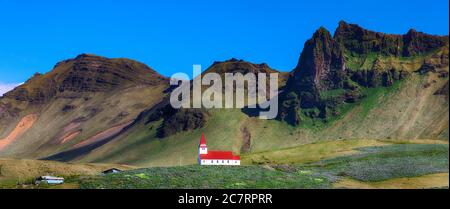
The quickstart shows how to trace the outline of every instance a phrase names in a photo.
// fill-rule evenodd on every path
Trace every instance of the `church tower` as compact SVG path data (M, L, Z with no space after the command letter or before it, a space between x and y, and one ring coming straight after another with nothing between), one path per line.
M199 147L199 155L204 155L208 154L208 149L207 147L205 137L203 132L202 135Z

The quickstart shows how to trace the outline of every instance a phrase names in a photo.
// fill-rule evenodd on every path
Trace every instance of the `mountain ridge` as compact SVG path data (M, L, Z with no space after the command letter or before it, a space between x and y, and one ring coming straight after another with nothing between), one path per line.
M331 114L336 114L334 110L339 103L348 102L353 102L361 98L360 87L390 86L394 82L402 79L412 72L421 69L416 67L393 66L383 66L383 57L390 56L400 63L402 59L408 59L422 56L448 46L448 36L434 36L411 30L406 35L395 35L376 32L364 29L356 24L351 24L341 21L333 36L323 27L319 28L305 44L297 66L291 73L286 85L286 92L280 96L285 102L280 111L280 119L297 126L301 120L298 114L300 108L311 109L318 108L320 112L313 117L327 118ZM345 94L340 101L322 101L321 93L337 89L343 89ZM431 65L430 68L441 67L448 67L448 50L444 50L442 56L438 58L438 63L424 61L421 66ZM369 56L374 57L369 62L370 68L366 70L363 66ZM357 60L364 55L363 65L358 65ZM354 58L355 54L360 57Z
M213 147L231 149L236 153L250 153L314 142L320 138L329 139L364 137L383 139L390 137L405 138L430 137L448 140L448 117L448 104L441 98L448 97L448 36L434 36L411 30L404 35L387 34L366 30L357 25L341 22L333 35L323 27L319 28L306 43L295 69L288 73L275 70L265 63L256 64L233 58L222 62L215 62L204 72L231 73L280 73L280 111L278 120L262 121L242 110L173 109L167 100L172 89L168 84L169 79L142 63L124 58L111 59L86 53L57 63L51 72L44 74L36 74L25 83L0 98L0 140L7 139L12 142L0 150L0 156L58 160L63 161L106 162L153 165L169 165L178 163L169 153L178 152L188 159L194 159L196 136L200 131L216 137L210 141ZM20 120L32 114L36 119L31 127L13 141L10 135ZM369 117L377 126L371 129L362 115ZM401 126L394 125L395 117L406 123ZM403 104L398 104L390 95L395 95ZM387 133L371 133L385 129ZM364 127L353 126L358 121ZM411 102L421 103L416 108ZM347 131L339 132L342 127ZM392 124L384 128L383 124ZM186 163L194 163L187 159Z

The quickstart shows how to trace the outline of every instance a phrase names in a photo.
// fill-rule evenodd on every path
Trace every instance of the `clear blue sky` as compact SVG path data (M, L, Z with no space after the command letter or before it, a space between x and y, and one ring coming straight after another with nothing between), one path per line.
M54 64L61 60L74 57L81 53L92 53L109 57L127 57L143 62L168 77L175 72L191 72L192 64L202 64L205 69L214 61L220 61L235 57L257 63L265 62L275 69L289 71L295 67L304 43L318 27L323 26L334 32L339 20L356 23L369 29L390 33L405 33L411 28L433 34L449 34L449 0L413 1L415 0L339 1L310 0L306 1L258 0L234 0L230 1L210 0L175 1L171 0L157 1L141 0L60 0L56 1L42 0L0 0L0 83L21 83L37 72L43 73L52 69Z

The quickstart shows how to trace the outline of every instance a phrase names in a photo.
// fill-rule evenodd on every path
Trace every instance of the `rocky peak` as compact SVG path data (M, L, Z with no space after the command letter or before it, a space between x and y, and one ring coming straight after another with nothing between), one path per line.
M293 73L294 81L296 83L304 83L300 86L305 88L304 84L309 86L313 84L313 89L322 90L341 85L334 80L334 74L344 70L344 60L340 46L334 41L329 31L322 27L316 31L311 39L306 42L298 64Z
M448 44L448 36L438 36L430 35L410 29L406 35L389 34L371 31L363 28L355 24L349 24L343 21L341 21L334 35L334 40L344 47L347 52L361 55L362 54L374 53L383 55L400 57L401 56L408 57L422 54L436 50Z
M222 62L215 61L213 65L206 70L205 73L208 73L213 72L221 74L230 73L243 73L241 74L253 73L257 74L258 73L266 73L266 74L278 72L265 63L257 64L251 63L241 59L240 59L233 58L226 61Z
M330 67L334 50L334 42L329 32L324 28L322 27L316 31L311 39L306 42L297 67L295 71L298 72L299 76L304 77L311 76L316 84L319 84L321 76L324 71L329 71Z
M314 86L308 89L316 89L320 91L328 90L343 87L342 79L338 78L345 73L346 63L344 54L351 56L359 56L371 54L376 54L384 56L392 56L396 57L407 56L411 56L428 53L448 45L448 36L434 36L411 30L405 35L396 35L388 34L367 30L355 24L349 24L341 20L333 38L325 28L321 27L314 33L313 37L306 42L298 63L292 74L293 81L304 88L312 85Z
M34 76L23 85L6 94L5 98L14 99L20 101L26 101L32 103L41 103L46 101L63 92L81 93L92 92L106 92L115 90L117 88L125 88L130 86L147 85L152 86L167 83L167 79L149 67L142 63L127 59L111 59L99 56L88 54L82 54L74 58L57 63L53 70L43 75L39 74Z
M418 55L428 52L434 51L446 45L448 45L449 41L448 36L436 36L427 34L420 32L415 31L417 30L411 29L410 29L407 34L406 34L402 36L403 40L404 47L403 50L403 56L407 56L406 57Z
M337 42L349 53L362 54L377 53L390 56L401 56L403 43L401 35L394 35L371 31L363 28L358 25L354 24L348 24L342 21L341 22L335 32L334 39Z
M157 73L155 71L144 64L128 59L110 59L93 55L81 54L71 61L71 68L61 80L59 91L76 91L74 92L83 91L93 92L100 91L108 91L120 86L129 85L138 85L142 84L155 85L165 80L165 78Z

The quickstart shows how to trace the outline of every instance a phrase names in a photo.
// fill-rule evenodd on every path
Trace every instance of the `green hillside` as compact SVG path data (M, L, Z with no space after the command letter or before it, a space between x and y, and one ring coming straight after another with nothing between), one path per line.
M304 189L313 188L364 188L372 185L381 188L390 188L393 184L399 188L448 188L448 144L411 144L407 143L381 146L370 146L363 148L354 148L355 153L350 153L337 157L328 156L320 160L315 160L305 164L297 162L289 165L279 165L274 161L270 164L262 166L253 165L232 167L222 166L187 166L163 168L152 168L132 170L118 174L114 174L103 176L92 176L70 180L84 189L117 189L121 188L134 189L207 188L223 189L228 188L238 189L291 188L300 188ZM354 186L348 184L350 178ZM408 179L408 183L404 184L405 179ZM285 160L278 162L283 164Z
M319 141L332 141L342 139L373 139L398 141L416 139L434 139L448 141L448 102L445 95L435 95L435 92L445 84L446 79L439 78L434 75L415 75L390 87L381 87L368 90L367 97L356 103L348 106L343 115L327 122L320 120L306 120L297 127L275 120L261 120L248 116L239 110L221 109L209 110L209 118L205 126L196 130L180 133L169 137L161 138L156 137L156 130L162 121L153 122L149 124L141 123L129 130L123 135L86 156L81 162L111 162L135 164L142 166L164 166L187 165L195 164L197 159L197 148L201 133L205 133L209 149L224 150L232 150L237 154L255 153L282 149L311 143ZM431 83L427 88L423 86Z

